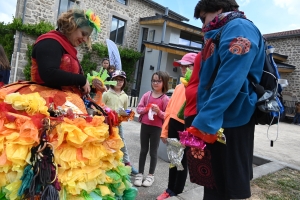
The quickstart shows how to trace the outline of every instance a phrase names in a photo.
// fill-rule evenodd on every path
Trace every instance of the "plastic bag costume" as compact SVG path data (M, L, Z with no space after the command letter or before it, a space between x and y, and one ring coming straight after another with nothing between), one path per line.
M107 122L111 121L108 113L103 112L95 116L91 116L87 114L85 102L71 87L60 90L47 87L31 82L18 82L0 88L0 195L0 199L98 199L135 199L137 191L130 182L129 175L132 169L122 163L123 154L120 150L124 145L115 127L117 118L109 126Z

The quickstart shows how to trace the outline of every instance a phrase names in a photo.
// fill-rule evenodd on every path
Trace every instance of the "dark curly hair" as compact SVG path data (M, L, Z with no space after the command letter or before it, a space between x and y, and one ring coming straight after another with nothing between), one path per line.
M235 0L200 0L197 4L194 10L194 16L197 20L200 16L200 11L209 12L215 12L221 9L222 9L222 12L237 11L238 11L239 6Z

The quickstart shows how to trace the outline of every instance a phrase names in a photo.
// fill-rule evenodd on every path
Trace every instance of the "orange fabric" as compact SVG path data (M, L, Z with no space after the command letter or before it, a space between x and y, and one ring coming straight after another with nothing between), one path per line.
M83 101L80 97L80 92L78 88L74 87L67 87L63 88L63 92L62 90L55 89L25 81L24 82L20 82L14 83L7 85L0 89L0 102L4 102L3 101L6 95L13 93L18 92L21 94L27 94L36 92L40 93L38 94L45 99L48 104L49 102L49 98L51 98L52 99L54 103L58 103L58 105L56 106L64 104L67 100L74 104L76 106L85 114L87 114L85 106Z
M178 113L180 109L184 103L186 99L184 93L185 95L185 87L182 83L178 85L177 85L167 106L165 113L165 119L162 128L161 137L164 138L168 138L168 127L170 118L172 118L184 124L184 120L179 119L177 116Z
M94 98L94 99L97 104L97 105L104 106L104 103L102 101L102 97L103 93L101 91L97 90L96 94Z

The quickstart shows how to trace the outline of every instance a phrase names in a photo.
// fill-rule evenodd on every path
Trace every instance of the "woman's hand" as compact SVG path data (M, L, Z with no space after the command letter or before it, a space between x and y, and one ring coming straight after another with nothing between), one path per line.
M167 143L167 138L163 138L161 137L162 142L165 144Z
M159 113L160 109L158 105L154 104L152 104L152 111L157 112L155 113Z
M86 80L86 84L81 88L82 90L82 92L84 95L89 94L91 89L90 90L90 85L88 81L89 80Z
M92 80L92 86L97 90L103 93L103 92L107 91L107 90L106 86L102 84L102 82L98 79L96 78Z

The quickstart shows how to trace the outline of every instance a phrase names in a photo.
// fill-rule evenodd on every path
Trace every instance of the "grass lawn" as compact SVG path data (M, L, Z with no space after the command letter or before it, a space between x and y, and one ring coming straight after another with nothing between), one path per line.
M300 198L300 171L291 169L289 168L285 168L281 170L276 172L251 181L251 184L252 196L250 199L254 200L258 199L279 200L299 200Z

